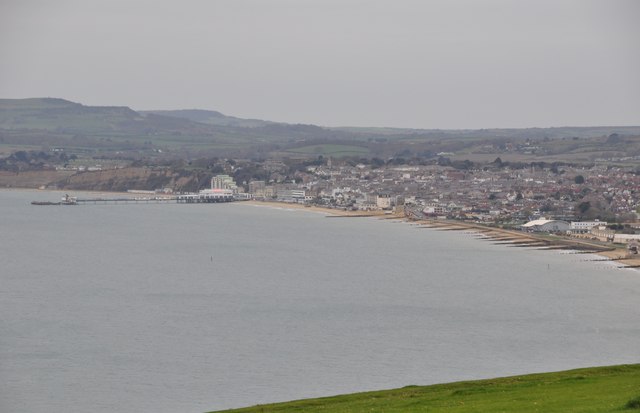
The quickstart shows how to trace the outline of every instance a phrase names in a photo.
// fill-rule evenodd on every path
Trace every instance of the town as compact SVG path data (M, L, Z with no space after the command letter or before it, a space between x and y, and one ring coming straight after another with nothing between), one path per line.
M637 222L640 205L640 175L635 169L598 165L585 166L536 163L526 164L511 164L498 158L491 163L478 165L468 162L451 162L447 158L430 165L384 163L379 160L357 162L321 158L290 164L275 160L256 162L236 160L219 162L217 167L224 169L227 174L219 174L212 179L212 187L234 191L237 198L302 204L351 211L383 211L405 215L415 219L444 219L476 222L531 231L566 233L579 237L624 243L640 238ZM247 176L261 176L263 179L252 179Z
M63 100L48 99L3 100L0 104L4 115L0 131L0 187L54 189L74 191L142 192L180 197L180 202L191 203L224 199L215 195L192 196L207 188L230 191L234 199L290 203L358 213L387 213L419 219L478 223L500 228L562 233L609 242L621 242L636 237L640 200L640 127L585 127L473 130L424 130L369 128L325 128L312 125L283 124L229 117L215 112L182 111L153 113L136 112L126 107L89 107ZM95 116L118 128L105 130ZM33 124L31 128L21 127L27 120ZM205 123L204 114L215 123Z

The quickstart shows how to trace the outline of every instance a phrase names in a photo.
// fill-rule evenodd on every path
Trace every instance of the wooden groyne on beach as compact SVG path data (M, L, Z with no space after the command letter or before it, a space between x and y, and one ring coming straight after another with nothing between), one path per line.
M598 255L602 258L584 259L584 261L591 261L614 262L621 264L621 268L640 268L640 257L636 255L630 255L623 249L588 241L566 238L556 238L506 229L489 227L480 224L446 221L436 221L432 220L422 221L412 221L422 228L433 229L439 231L464 231L476 235L478 239L491 242L496 245L502 245L510 247L527 248L534 248L540 250L556 250L563 251L567 254L593 254Z

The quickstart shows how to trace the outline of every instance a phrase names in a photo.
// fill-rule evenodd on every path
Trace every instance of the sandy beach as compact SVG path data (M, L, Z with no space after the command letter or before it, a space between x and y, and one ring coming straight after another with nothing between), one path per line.
M382 211L350 211L339 209L319 207L317 206L308 206L303 204L271 201L262 201L251 200L247 201L240 201L244 204L258 206L264 206L285 209L298 209L308 211L323 213L332 216L357 217L381 217L390 216Z
M618 247L611 245L606 245L581 239L562 237L551 237L545 234L536 234L485 226L481 224L453 221L431 220L413 221L424 228L432 228L440 230L463 230L475 232L488 240L517 247L528 247L553 250L574 250L581 253L589 252L601 256L605 260L615 261L626 267L640 267L640 255L630 255L625 247Z
M587 240L559 237L552 238L543 234L537 234L486 226L481 224L458 221L442 220L409 220L402 214L386 214L382 211L350 211L291 203L286 203L271 201L243 201L250 205L265 206L284 209L296 209L324 213L329 216L350 217L375 217L379 219L401 219L422 227L445 231L467 231L476 233L482 238L497 243L518 247L524 247L554 250L573 250L583 253L589 252L601 256L603 260L608 260L617 262L623 266L635 268L640 266L640 256L630 256L625 248L609 246Z

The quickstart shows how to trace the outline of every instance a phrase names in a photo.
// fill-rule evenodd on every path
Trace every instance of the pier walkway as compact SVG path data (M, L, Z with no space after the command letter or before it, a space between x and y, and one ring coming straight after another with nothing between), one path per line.
M246 199L241 197L236 198L231 190L208 189L203 190L196 194L183 194L172 196L126 197L108 198L78 198L65 195L60 202L47 202L33 201L31 205L71 205L102 204L149 204L154 203L158 204L163 203L223 203Z
M141 198L135 197L133 198L98 198L76 199L74 203L79 205L86 204L132 204L166 203L175 203L178 197L149 197Z

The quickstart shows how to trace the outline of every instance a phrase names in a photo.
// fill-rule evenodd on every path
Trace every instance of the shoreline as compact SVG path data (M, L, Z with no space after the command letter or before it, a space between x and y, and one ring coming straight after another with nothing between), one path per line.
M602 261L619 263L621 268L635 269L640 267L640 257L629 257L625 248L612 245L608 246L580 239L564 238L555 238L551 239L547 236L541 234L529 233L487 226L482 224L449 220L410 220L406 216L397 214L386 214L382 211L348 211L291 203L272 201L260 201L252 200L243 202L258 206L267 206L282 209L296 209L329 214L336 217L376 217L380 219L398 219L419 227L445 231L468 231L479 235L484 240L513 247L534 248L544 250L565 250L572 251L576 254L591 254L602 257ZM592 261L599 261L597 258Z
M382 211L347 211L299 204L270 201L252 201L242 201L251 205L272 207L282 209L296 209L329 214L329 217L376 217L380 219L399 219L419 227L445 231L467 231L475 233L490 242L516 247L534 248L544 250L564 250L573 251L577 254L584 254L588 253L602 257L602 261L615 262L620 264L620 268L627 268L631 269L640 268L640 257L629 257L625 248L618 247L613 245L607 246L583 240L567 238L550 239L542 235L486 226L482 224L448 220L410 220L406 216L397 214L386 214Z
M307 206L303 204L272 201L267 201L249 200L247 201L237 201L246 205L270 207L281 209L292 209L329 214L330 216L341 217L383 217L394 216L396 215L385 214L384 211L349 211L331 208L327 208L318 206Z
M551 238L545 235L491 227L481 224L447 220L443 221L433 220L416 220L411 222L421 227L447 231L467 231L476 233L482 238L494 243L516 247L525 247L546 250L562 250L575 251L574 254L591 254L603 257L601 261L616 262L620 264L620 268L626 268L633 269L640 268L640 256L630 257L625 248L613 245L608 245L570 238ZM600 261L595 259L592 261Z
M330 218L354 218L358 217L367 218L375 217L379 219L397 219L420 227L444 231L469 231L478 235L480 239L508 246L534 248L545 250L571 250L577 253L589 253L602 257L602 261L606 261L619 263L621 268L640 269L640 256L629 256L625 248L613 245L608 246L583 240L567 238L553 238L540 234L529 233L487 226L483 224L449 220L412 220L401 214L382 211L352 211L316 206L308 206L303 204L272 201L246 200L248 201L237 201L247 205L276 208L285 210L292 209L325 214ZM64 193L77 192L92 194L105 194L135 197L136 193L126 192L84 190L78 191L72 191L56 189L20 188L13 187L11 188L0 188L3 191L21 191L66 194Z

